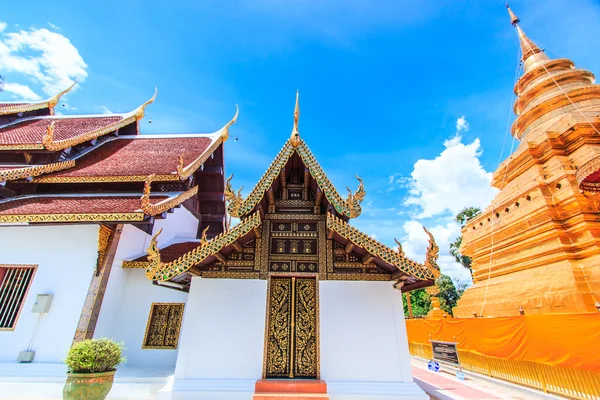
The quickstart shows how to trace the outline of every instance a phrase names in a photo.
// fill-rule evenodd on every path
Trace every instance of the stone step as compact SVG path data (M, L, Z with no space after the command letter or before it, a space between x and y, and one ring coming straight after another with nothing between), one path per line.
M258 394L276 393L303 394L301 393L310 394L327 394L327 386L324 380L289 380L258 380L255 385L255 393Z
M316 399L329 400L329 398L327 394L318 393L314 394L306 393L294 393L286 392L288 393L280 392L282 393L273 392L268 393L255 393L252 400L279 400L283 399L306 400L312 400Z

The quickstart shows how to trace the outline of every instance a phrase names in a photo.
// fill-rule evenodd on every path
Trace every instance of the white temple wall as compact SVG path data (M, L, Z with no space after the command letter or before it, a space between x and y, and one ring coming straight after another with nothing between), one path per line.
M96 264L98 244L98 225L53 225L51 226L13 226L0 228L0 264L34 264L38 265L14 331L0 331L0 362L15 362L20 351L26 350L36 328L40 315L31 312L37 294L54 294L49 312L43 316L39 322L39 329L32 348L36 353L33 362L62 362L71 345Z
M267 280L233 279L207 279L193 277L187 305L185 311L179 352L172 391L172 400L195 399L229 399L250 399L254 391L255 381L262 378L263 354L265 328Z
M412 378L401 292L392 288L392 282L362 281L319 281L321 378L326 381L330 400L362 399L367 394L370 398L391 400L400 399L429 399L413 382Z
M95 331L94 338L107 337L117 341L123 341L125 345L124 355L127 359L126 364L132 366L150 366L175 367L178 349L143 349L142 346L152 302L171 303L186 303L188 295L184 292L154 285L146 278L144 269L122 269L122 261L133 259L145 254L152 236L131 225L125 225L122 232ZM168 214L166 219L156 220L153 229L153 235L162 228L162 232L158 239L160 248L174 241L196 239L198 220L186 209L182 207Z

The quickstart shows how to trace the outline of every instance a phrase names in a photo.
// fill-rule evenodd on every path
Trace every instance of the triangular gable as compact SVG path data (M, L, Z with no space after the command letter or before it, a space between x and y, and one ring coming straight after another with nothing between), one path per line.
M362 210L360 205L366 193L361 179L357 177L360 183L358 189L354 194L350 193L346 199L339 194L304 141L300 142L295 148L289 138L283 147L260 180L247 197L244 200L238 192L237 196L230 185L231 177L227 182L225 193L228 204L228 213L234 217L243 218L254 210L257 205L261 202L265 195L294 153L298 154L305 165L309 170L311 175L325 195L327 199L337 212L341 215L348 218L354 218L360 215Z

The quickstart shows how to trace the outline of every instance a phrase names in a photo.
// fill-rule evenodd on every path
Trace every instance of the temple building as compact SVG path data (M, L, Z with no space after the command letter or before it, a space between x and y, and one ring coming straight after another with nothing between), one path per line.
M401 249L393 250L350 225L349 220L361 215L361 203L366 194L362 180L358 176L359 188L344 199L336 190L298 132L299 106L297 98L292 134L260 180L245 198L233 189L230 176L224 190L229 215L240 219L239 223L211 240L201 237L200 244L159 245L162 241L160 231L153 236L147 255L123 264L145 269L147 278L160 284L179 285L189 292L184 318L173 385L169 388L172 399L267 399L295 379L301 379L310 394L317 398L344 399L367 398L387 399L427 399L424 393L413 383L407 347L401 292L433 285L440 272L436 262L438 249L431 235L425 263L418 263L405 257Z
M198 240L204 231L210 238L223 232L225 222L223 144L234 119L217 132L210 134L139 135L140 126L146 107L155 100L156 95L129 113L105 115L56 115L54 111L60 98L74 86L48 100L36 103L0 103L0 362L32 361L36 363L61 363L74 340L103 336L126 342L126 355L132 365L174 365L175 355L171 350L147 351L144 336L149 310L158 303L186 302L186 292L165 289L147 282L142 271L121 268L122 260L144 252L152 233L162 229L165 241ZM173 345L166 339L157 349L170 349Z
M140 126L145 110L157 95L127 114L71 116L55 115L54 109L68 90L40 103L0 103L0 371L20 371L26 376L34 376L40 365L58 368L54 375L63 388L64 368L61 362L74 340L105 336L125 343L127 361L121 371L169 371L174 377L165 385L148 384L144 390L159 399L265 399L281 390L282 378L316 398L339 400L366 398L391 400L428 398L412 380L401 293L432 285L440 273L437 264L438 249L432 235L423 264L406 258L401 248L391 249L352 226L350 220L359 216L366 191L359 177L357 190L343 197L336 190L298 132L299 106L297 98L292 135L247 197L232 188L232 177L225 181L223 145L238 114L219 131L209 134L140 135ZM49 397L56 388L45 380L29 384L27 396ZM0 381L0 397L20 394ZM121 384L118 371L114 391L134 387ZM135 398L139 391L121 394L122 398ZM240 220L231 226L231 216Z
M491 184L500 190L491 205L464 226L461 251L472 258L474 285L465 292L454 311L457 317L489 316L493 317L534 313L575 313L596 312L600 307L600 194L600 88L591 72L575 67L573 62L565 58L551 59L521 30L519 18L509 9L511 21L517 32L522 52L523 75L519 78L514 89L517 96L514 108L517 117L511 129L512 135L521 142L515 152L496 169Z

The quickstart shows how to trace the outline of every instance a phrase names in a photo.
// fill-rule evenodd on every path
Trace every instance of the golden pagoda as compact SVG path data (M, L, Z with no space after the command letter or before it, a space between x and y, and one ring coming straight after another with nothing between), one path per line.
M523 74L514 87L517 98L513 108L517 116L510 133L520 142L515 152L498 167L490 184L500 190L491 204L481 214L469 221L463 229L462 253L471 257L474 285L465 292L454 311L454 315L460 317L484 316L491 317L536 313L573 313L596 312L600 304L600 195L600 93L600 88L591 72L576 68L571 60L565 58L551 59L525 34L519 25L520 19L508 8L512 24L517 32L522 52Z

